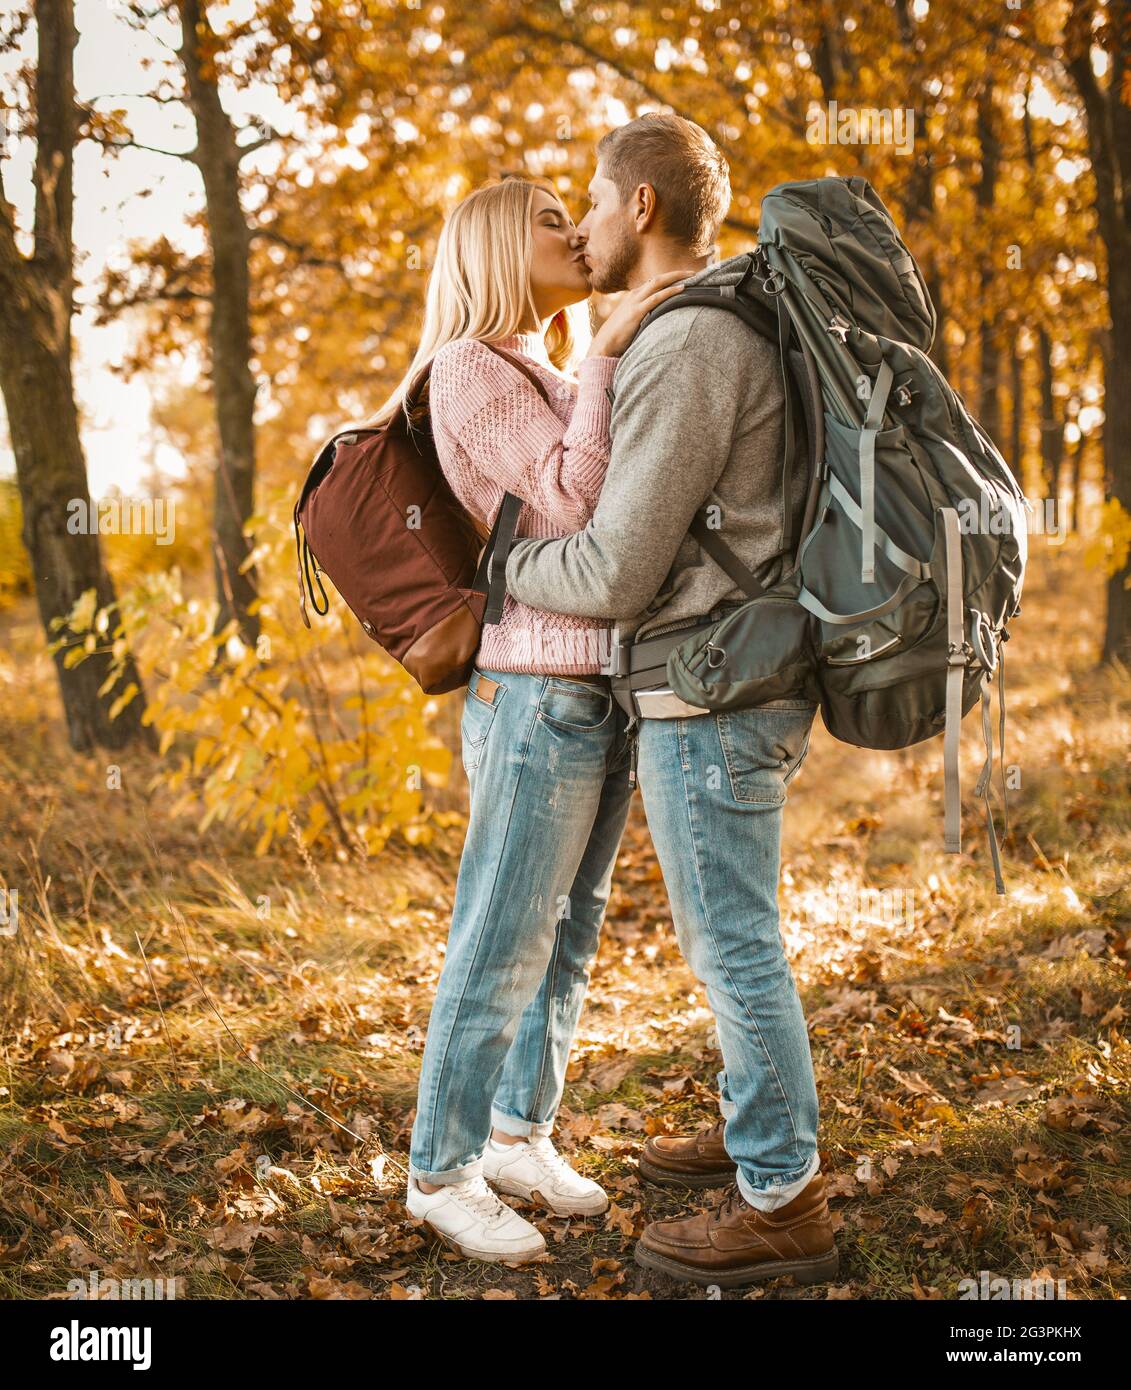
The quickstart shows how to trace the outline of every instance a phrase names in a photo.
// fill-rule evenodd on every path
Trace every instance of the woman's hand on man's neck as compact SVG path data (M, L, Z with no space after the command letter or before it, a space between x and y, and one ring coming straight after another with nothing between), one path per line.
M697 257L690 255L686 249L669 243L652 244L649 240L643 249L639 260L628 277L627 288L631 289L656 276L669 272L678 271L689 277L700 272L708 267L710 258L706 255Z

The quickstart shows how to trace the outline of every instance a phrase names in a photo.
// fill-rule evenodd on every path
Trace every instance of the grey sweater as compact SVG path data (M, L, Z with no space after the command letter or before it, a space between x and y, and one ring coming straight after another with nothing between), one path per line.
M519 601L541 609L616 622L621 637L657 635L746 597L687 532L695 513L706 504L708 523L764 584L774 584L782 572L782 465L784 400L777 349L730 312L712 307L688 306L666 314L640 332L623 355L614 373L610 463L596 509L585 529L565 538L516 541L507 561L507 587ZM687 285L735 283L745 266L745 257L735 257L688 277ZM793 534L796 539L804 508L806 484L802 469L793 470Z

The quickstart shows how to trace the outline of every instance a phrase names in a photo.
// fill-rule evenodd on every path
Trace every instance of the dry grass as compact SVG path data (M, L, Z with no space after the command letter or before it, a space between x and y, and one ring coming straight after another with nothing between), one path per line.
M457 1260L431 1242L399 1203L418 1064L451 904L461 833L449 829L431 850L393 849L371 864L303 860L291 845L257 861L237 837L165 820L149 755L130 754L120 791L107 791L105 762L66 750L47 670L29 614L4 614L8 659L0 663L0 776L5 808L0 883L20 891L19 931L1 940L0 1295L60 1298L73 1278L175 1277L182 1297L703 1297L634 1266L631 1240L645 1222L706 1200L648 1187L636 1178L634 1156L646 1133L712 1122L718 1065L704 993L681 961L637 798L559 1120L559 1144L615 1197L609 1218L569 1223L533 1215L549 1237L547 1262L517 1270ZM787 810L782 929L807 1010L822 1106L822 1148L842 1254L840 1285L799 1291L783 1280L746 1298L954 1298L958 1279L985 1270L1014 1279L1045 1269L1077 1298L1108 1299L1129 1291L1128 1043L1125 1038L1131 855L1131 681L1095 669L1101 586L1072 548L1039 549L1009 655L1009 760L1021 767L1005 861L1010 896L995 896L978 808L968 796L964 858L941 854L941 744L868 756L817 733ZM895 914L852 911L860 888L887 889ZM981 764L978 719L966 721L966 790Z

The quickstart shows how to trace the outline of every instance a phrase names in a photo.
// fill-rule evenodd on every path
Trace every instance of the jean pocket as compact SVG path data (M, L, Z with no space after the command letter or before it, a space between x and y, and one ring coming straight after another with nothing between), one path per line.
M816 709L813 701L781 700L744 710L717 714L718 730L733 797L737 801L781 805L785 799L787 786L799 770L807 752Z
M544 723L563 732L591 732L604 726L613 712L614 701L610 690L595 684L591 685L578 681L548 679L539 702L538 717Z
M462 754L465 771L470 775L477 767L497 710L506 694L507 686L497 681L490 703L473 689L482 674L478 667L474 667L466 690L461 721Z

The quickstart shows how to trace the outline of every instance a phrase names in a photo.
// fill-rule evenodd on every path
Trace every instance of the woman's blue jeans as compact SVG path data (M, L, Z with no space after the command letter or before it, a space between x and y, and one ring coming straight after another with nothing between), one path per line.
M464 767L470 784L470 810L444 964L429 1021L410 1148L411 1175L433 1185L458 1182L478 1174L492 1125L512 1135L549 1135L563 1092L567 1063L596 953L614 866L631 799L626 717L605 686L597 682L474 668L465 695L461 731Z

